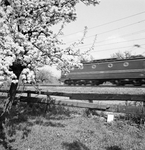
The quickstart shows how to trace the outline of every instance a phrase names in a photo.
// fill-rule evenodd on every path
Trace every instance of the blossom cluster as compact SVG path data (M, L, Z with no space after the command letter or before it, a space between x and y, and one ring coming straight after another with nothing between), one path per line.
M28 68L26 68L22 71L21 78L24 84L25 83L30 83L35 82L35 76L34 71L33 71Z
M68 23L76 19L75 5L80 1L76 0L58 0L60 1L54 0L49 1L45 0L17 0L13 1L7 1L7 3L3 3L6 1L0 1L0 70L5 77L10 77L14 83L18 82L19 74L22 73L21 76L24 82L30 82L35 80L34 70L40 66L47 65L57 65L59 69L63 72L67 72L75 66L81 66L80 59L80 52L78 49L74 49L74 46L70 46L69 48L65 49L60 48L60 42L57 36L50 28L54 25L58 23ZM80 0L87 4L96 4L97 0ZM16 68L19 70L21 71L17 71Z

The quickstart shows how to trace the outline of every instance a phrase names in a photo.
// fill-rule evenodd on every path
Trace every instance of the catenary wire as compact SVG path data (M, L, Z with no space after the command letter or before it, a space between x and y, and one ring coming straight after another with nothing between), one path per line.
M87 29L89 30L100 27L114 23L120 21L130 18L136 16L140 15L145 13L145 11L138 13L133 15L122 18L112 21L102 24L89 28ZM81 30L73 33L67 34L69 35L64 35L63 37L69 36L75 34L80 33L78 32L82 32L85 30Z
M139 39L135 39L121 42L116 42L107 44L99 45L94 45L94 47L98 47L103 46L115 44L125 43L133 41L142 40L144 40L145 38L141 38ZM83 46L79 47L80 48L86 48L90 46L85 45ZM89 45L90 45L90 44L89 43Z
M113 48L100 50L91 50L93 51L90 51L94 53L95 51L95 53L98 52L104 51L108 51L112 50L117 49L129 48L133 46L125 46L127 47L123 47ZM145 44L141 44L144 45L145 45Z
M98 33L97 33L90 36L84 38L86 39L92 37L93 37L97 34L97 35L101 35L107 33L121 29L131 26L137 24L144 22L145 22L145 20L143 20L130 24L120 27L110 30ZM74 40L66 43L71 43L77 40Z
M145 32L145 30L139 30L141 31L134 32L127 34L119 36L121 38L127 37L130 36L137 34L139 34ZM78 46L79 48L82 47L90 45L92 45L92 43L87 43L89 44L85 44ZM103 43L105 41L103 40L95 42L98 44L99 43ZM117 39L117 37L114 38L105 40L107 41L105 42L112 40Z

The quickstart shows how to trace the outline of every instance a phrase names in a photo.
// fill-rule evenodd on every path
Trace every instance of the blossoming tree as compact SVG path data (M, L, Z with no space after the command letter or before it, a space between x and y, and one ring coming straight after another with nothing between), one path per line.
M61 43L58 38L58 36L63 28L65 24L75 20L76 16L75 7L77 3L82 2L88 5L92 4L93 5L99 4L99 0L0 0L0 71L1 75L5 76L10 78L12 82L9 90L6 108L10 107L13 102L15 97L19 79L20 74L24 82L35 81L35 77L33 72L38 66L43 65L50 65L55 64L64 72L69 70L72 66L76 65L80 65L79 60L80 51L76 50L74 45L64 49L60 47ZM51 29L52 26L57 24L62 22L62 25L57 35Z

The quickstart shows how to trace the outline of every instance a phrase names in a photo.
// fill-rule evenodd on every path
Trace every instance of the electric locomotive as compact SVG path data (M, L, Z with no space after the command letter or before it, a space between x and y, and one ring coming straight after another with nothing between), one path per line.
M121 60L115 58L113 59L105 59L95 60L91 62L85 62L81 68L74 68L74 69L70 71L70 73L65 76L64 83L68 85L77 85L75 84L82 85L90 84L93 85L98 85L102 84L106 82L109 82L113 84L118 85L132 84L136 86L139 86L145 83L145 57L141 57L142 58L119 59Z

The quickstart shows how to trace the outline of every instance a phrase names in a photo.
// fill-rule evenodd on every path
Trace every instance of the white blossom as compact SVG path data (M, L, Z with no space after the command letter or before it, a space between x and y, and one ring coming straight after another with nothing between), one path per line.
M12 80L13 83L17 83L19 76L15 74L14 66L20 66L19 70L23 67L21 75L23 82L31 82L35 80L34 70L41 65L55 65L63 72L69 72L72 67L81 65L79 55L81 56L80 51L76 48L77 44L72 45L65 49L61 49L60 46L62 42L58 40L58 35L51 30L52 26L58 23L62 23L62 26L64 26L64 23L70 22L76 19L75 5L79 2L77 0L72 2L73 1L66 1L62 0L58 1L52 0L53 1L41 0L43 1L37 0L28 0L22 1L17 0L11 1L9 5L1 5L0 8L0 71ZM87 3L96 4L97 0L88 0ZM83 41L79 42L79 44Z

